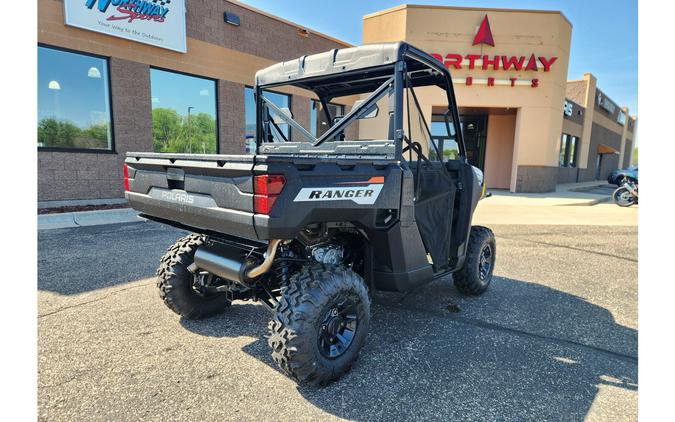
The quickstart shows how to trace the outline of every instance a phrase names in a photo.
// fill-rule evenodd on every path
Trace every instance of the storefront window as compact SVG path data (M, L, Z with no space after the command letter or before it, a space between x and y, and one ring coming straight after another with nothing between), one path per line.
M577 144L578 138L567 134L562 134L561 139L561 144L559 162L560 167L576 167L576 154Z
M568 145L569 154L568 165L571 167L576 167L576 146L578 139L577 137L571 136Z
M327 121L327 116L323 109L321 102L316 100L310 100L310 132L313 136L318 137L322 135L331 127L331 123ZM332 118L344 116L345 109L343 105L328 103L328 110Z
M567 145L568 135L566 134L562 134L561 139L561 144L559 160L559 166L563 168L566 164L566 159Z
M108 70L107 59L39 46L38 51L38 147L50 148L112 150L112 138Z
M217 123L216 86L214 80L151 68L151 84L153 135L153 148L155 152L172 152L213 154L217 152Z
M256 131L256 116L254 94L253 88L249 87L245 87L245 133L247 139L254 139ZM290 95L264 90L265 97L273 102L277 107L290 109ZM279 127L287 139L291 140L290 132L290 128L288 124L282 122L278 122Z

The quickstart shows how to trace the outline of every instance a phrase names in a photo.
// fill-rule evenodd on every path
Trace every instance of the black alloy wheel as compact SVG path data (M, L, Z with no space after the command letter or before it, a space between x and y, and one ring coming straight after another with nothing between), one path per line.
M356 311L356 304L352 299L348 298L328 310L324 314L323 321L319 329L318 342L320 352L325 358L334 359L340 357L348 350L352 343L358 328L358 315Z
M492 248L490 244L486 243L482 249L479 258L479 276L481 280L485 280L490 275L490 271L492 267Z

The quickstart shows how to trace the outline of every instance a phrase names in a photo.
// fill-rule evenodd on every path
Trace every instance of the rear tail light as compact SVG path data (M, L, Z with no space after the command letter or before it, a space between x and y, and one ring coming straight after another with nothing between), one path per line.
M129 192L130 190L129 176L129 172L127 164L125 163L123 167L124 182L124 186L125 192Z
M254 213L263 214L269 215L279 195L285 186L286 180L283 175L261 175L257 176L254 176Z

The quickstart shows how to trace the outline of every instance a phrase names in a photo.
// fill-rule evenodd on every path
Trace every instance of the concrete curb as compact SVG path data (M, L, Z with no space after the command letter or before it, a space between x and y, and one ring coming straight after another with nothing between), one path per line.
M111 210L104 210L51 214L38 215L38 230L45 230L80 227L122 223L147 221L146 219L139 217L137 212L131 209L113 209Z

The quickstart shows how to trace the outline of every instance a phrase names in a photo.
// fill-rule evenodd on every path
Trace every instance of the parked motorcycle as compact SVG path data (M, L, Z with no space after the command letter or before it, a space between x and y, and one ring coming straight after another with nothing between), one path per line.
M613 199L616 204L622 207L628 207L638 203L638 185L636 181L624 177L619 186L613 193Z

